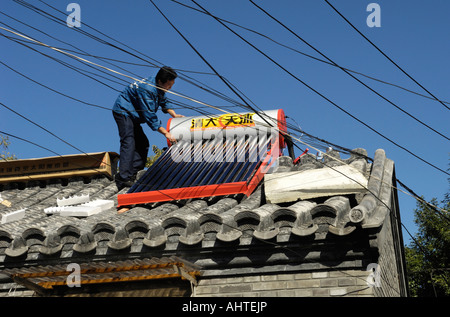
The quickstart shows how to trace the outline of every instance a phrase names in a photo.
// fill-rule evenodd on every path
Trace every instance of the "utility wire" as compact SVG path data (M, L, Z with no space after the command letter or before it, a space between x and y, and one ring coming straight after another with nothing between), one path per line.
M209 107L221 110L222 112L226 112L224 111L219 108L208 105L204 104L208 107ZM105 67L105 69L112 71L112 70L109 69ZM307 133L305 131L301 131L303 133ZM79 150L80 152L85 153L83 151ZM272 127L274 126L270 125L268 125ZM330 144L330 142L326 142L329 144ZM101 67L100 64L99 66ZM95 63L94 62L94 64L95 64ZM119 72L119 74L120 74L120 73ZM195 100L194 99L194 101L195 101ZM29 119L29 121L30 121L30 120ZM322 141L323 141L323 140L322 139ZM65 141L64 140L64 142L65 142ZM66 141L66 143L67 143L67 142ZM335 146L336 146L336 145L335 144ZM347 150L348 150L348 149L347 148ZM351 152L351 151L350 150L350 152Z
M242 40L264 56L296 80L318 95L337 108L352 118L368 128L375 133L391 143L398 147L430 166L450 176L450 173L425 160L411 151L397 143L369 125L347 111L305 82L281 65L269 56L247 40L216 18L205 9L201 6L197 4L194 0L191 0L206 12L213 18L237 36Z
M26 44L36 45L42 46L42 44L38 43L40 41L30 41L31 37L25 33L21 32L7 24L1 21L0 24L4 25L15 31L17 35L18 34L25 35L25 37L21 38L17 38L10 36L5 35L1 33L0 34L1 35L8 39L24 46L47 57L51 58L53 57L48 56L37 50L30 47ZM82 60L74 58L73 56L67 55L69 58L73 59L82 64L101 73L109 76L115 79L109 79L105 76L93 73L86 70L82 70L82 71L90 73L117 84L122 85L129 84L126 80L121 77L118 77L102 69L99 69L90 64L87 63ZM55 46L51 46L56 49L63 50L60 48ZM93 55L82 53L79 55L87 55L91 56ZM80 67L72 66L78 69ZM74 51L72 50L64 50L67 51ZM113 63L105 62L109 64ZM117 67L114 63L113 65Z
M369 86L353 75L345 69L340 67L331 59L315 47L305 40L295 32L284 24L279 20L265 10L254 2L253 0L249 0L254 6L260 10L266 15L276 22L305 44L311 48L334 65L339 68L355 80L383 99L396 108L408 116L437 134L446 139L450 142L450 138L446 136L438 131L417 118L394 103Z
M71 144L58 136L44 127L35 122L23 115L19 113L13 109L0 102L0 105L10 111L24 119L29 122L48 133L54 137L61 141L67 145L82 153L89 155L77 147Z
M225 84L234 94L238 96L247 107L251 108L251 107L243 97L234 89L230 83L221 76L216 70L203 56L190 42L166 16L152 0L149 0L164 18L171 26L183 39L194 51L208 66Z
M375 48L386 58L394 65L403 73L415 83L446 108L450 111L450 107L446 105L423 86L410 75L386 54L376 45L369 39L360 31L342 14L327 0L323 0L343 19L359 34L368 42Z
M83 101L78 98L73 97L61 92L54 89L37 81L22 73L6 64L1 61L0 60L0 64L1 64L6 67L12 71L29 80L36 84L41 86L53 92L73 100L84 104L93 107L99 108L101 109L110 111L112 109L98 105Z
M194 50L196 53L200 55L203 60L204 58L195 48L181 33L170 21L155 4L152 0L150 0L152 3L163 16L169 23L183 38ZM195 3L195 4L210 15L212 15L210 13L199 5L193 0L191 1ZM291 137L291 136L281 131L279 131L277 132L282 133L285 137ZM272 125L267 122L264 118L264 116L262 116L262 117L269 127L273 127ZM211 65L210 67L217 73ZM210 65L209 62L205 61L208 65ZM305 143L299 140L297 140L303 143ZM295 143L294 146L296 146L298 147ZM216 75L220 76L219 74ZM252 106L247 105L250 107ZM237 94L235 91L234 92Z
M307 84L291 73L286 69L253 45L232 30L230 30L243 40L284 70L293 77L312 90L318 94L323 98L346 113L356 120L369 128L376 133L409 153L420 160L433 167L450 176L450 174L443 170L437 167L431 163L418 156L407 149L391 140L379 132L349 113L345 110L313 88ZM107 70L124 76L132 79L136 81L141 82L141 80L132 77L128 75L123 74L119 72L97 64L64 51L53 47L21 34L2 27L0 27L2 29L36 43L64 54L94 65ZM170 93L206 106L209 106L218 110L223 111L219 108L180 94L162 89L163 90ZM250 109L252 107L246 103ZM237 94L237 93L234 89L233 91Z
M120 91L113 87L87 74L88 73L95 76L100 77L107 80L111 80L107 78L98 74L93 73L75 66L71 65L68 63L56 58L41 52L15 39L4 34L0 33L0 36L2 36L8 39L32 50L68 68L81 74L82 75L87 77L95 81L100 84L118 92L120 92ZM1 30L3 28L1 27L0 27Z
M328 65L342 69L352 73L358 75L362 76L371 80L398 88L410 93L432 100L437 101L442 101L443 103L450 104L450 101L437 100L431 97L406 88L396 84L385 81L367 74L344 67L316 57L301 51L285 44L281 43L266 35L260 32L231 21L221 18L216 15L217 18L223 22L237 27L262 37L274 43L279 46L283 47L306 57ZM182 6L198 12L202 14L207 15L207 13L199 9L180 2L176 0L170 0L173 2Z
M330 142L326 141L324 142L327 142L327 144L330 144ZM3 64L9 68L12 69L3 63L1 64ZM307 132L301 131L302 133L306 133ZM334 144L334 146L338 146L336 145ZM348 149L345 150L350 151ZM324 141L325 140L322 140L320 141Z
M112 43L102 39L79 28L75 28L77 32L82 34L103 44L107 45L123 52L148 63L154 67L159 67L163 64L155 59L150 57L144 53L140 52L125 44L111 37L86 23L83 23L83 25L127 48L128 49L124 49ZM184 74L179 74L179 78L195 86L200 89L212 94L219 98L226 100L232 103L238 104L238 103L225 95L210 87L206 85L201 83L197 80ZM47 12L34 6L27 2L22 0L13 0L17 3L45 17L58 24L65 26L65 22L61 20ZM42 3L65 16L65 13L46 3L45 1L39 0ZM148 58L153 61L146 60L140 56L140 55L144 56ZM130 51L136 52L138 55L135 54ZM212 75L208 73L202 73L206 74Z
M40 148L50 152L58 156L62 156L60 154L50 149L38 144L27 139L22 138L3 131L0 131L0 134L20 140L33 145Z

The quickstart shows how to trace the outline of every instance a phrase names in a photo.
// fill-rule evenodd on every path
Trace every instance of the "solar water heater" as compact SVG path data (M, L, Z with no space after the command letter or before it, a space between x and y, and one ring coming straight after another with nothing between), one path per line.
M171 118L167 125L167 129L178 141L174 144L169 144L168 148L145 172L129 190L126 194L118 195L118 207L124 206L158 202L239 194L250 195L258 185L265 175L272 167L286 146L282 133L286 131L286 122L284 113L282 109L251 113L229 113L220 115L193 117Z

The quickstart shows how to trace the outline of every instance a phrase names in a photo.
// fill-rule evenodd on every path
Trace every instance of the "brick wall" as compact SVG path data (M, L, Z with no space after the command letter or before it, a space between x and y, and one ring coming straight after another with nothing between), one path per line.
M395 210L393 210L390 215L386 217L378 239L379 256L378 260L379 270L379 287L375 287L375 296L380 297L392 297L407 296L407 286L402 283L403 273L403 263L404 259L400 249L402 246L402 241L397 234L400 229L396 228L399 222L398 215L394 214Z
M370 272L359 270L343 270L339 271L328 271L301 273L279 274L220 278L200 279L194 290L193 296L201 297L206 296L222 296L267 297L318 297L341 296L360 296L371 297L374 295L372 287L368 285L366 280Z

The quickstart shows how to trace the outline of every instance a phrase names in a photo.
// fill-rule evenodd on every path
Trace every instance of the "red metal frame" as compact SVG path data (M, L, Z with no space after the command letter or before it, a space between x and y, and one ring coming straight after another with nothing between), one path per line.
M279 148L279 138L276 138L269 151L254 175L248 182L244 181L238 182L199 186L180 188L124 194L118 195L118 207L122 207L131 205L178 200L216 196L221 196L237 194L244 194L248 196L253 192L276 159L274 156L273 150Z

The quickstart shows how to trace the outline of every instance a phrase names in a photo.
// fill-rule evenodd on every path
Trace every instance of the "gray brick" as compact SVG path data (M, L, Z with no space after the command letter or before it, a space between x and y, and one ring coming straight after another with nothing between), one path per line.
M277 296L282 297L294 297L296 296L295 291L296 290L279 290L281 291L277 291Z
M344 296L346 295L348 291L347 288L334 288L329 290L330 294L330 296Z
M312 278L327 278L328 276L328 272L324 271L326 272L313 272L312 274Z
M201 279L199 282L200 285L215 285L226 284L226 283L225 279L221 278L214 278L212 279Z
M222 285L218 287L219 289L219 293L223 293L242 292L247 292L252 291L252 285L250 284L236 284L234 285Z
M309 280L302 280L288 281L286 285L287 288L294 288L298 289L307 288L316 288L320 287L320 280L316 279L315 280L311 279Z
M278 275L277 279L280 281L286 281L295 280L295 275L293 274L282 274Z
M356 279L358 278L348 277L338 278L338 286L351 286L356 285Z
M261 277L259 276L245 276L243 280L245 282L259 282L261 281Z
M334 287L338 286L338 279L332 279L329 278L325 279L321 279L320 282L320 287Z
M277 297L277 291L261 291L263 292L259 292L258 295L260 297Z
M196 294L214 294L219 292L219 287L217 286L197 286L196 289Z
M245 280L244 279L243 277L233 277L224 279L228 285L229 282L230 283L241 283Z
M264 282L258 283L253 286L253 290L257 290L255 291L262 290L274 290L285 289L288 282L282 281L273 281L269 282Z
M294 279L299 280L310 279L312 278L312 274L310 273L298 273L294 275Z
M316 297L322 297L329 296L329 289L323 288L316 288L318 289L313 289L312 292L313 293L312 295Z
M313 290L311 289L296 289L295 292L295 296L298 297L309 297L313 296Z
M360 286L350 286L352 287L348 287L348 292L352 294L349 294L353 296L368 295L373 295L374 293L374 287L370 287L368 286L364 287Z
M277 275L264 275L262 276L261 277L261 281L275 281L279 278L278 277Z

